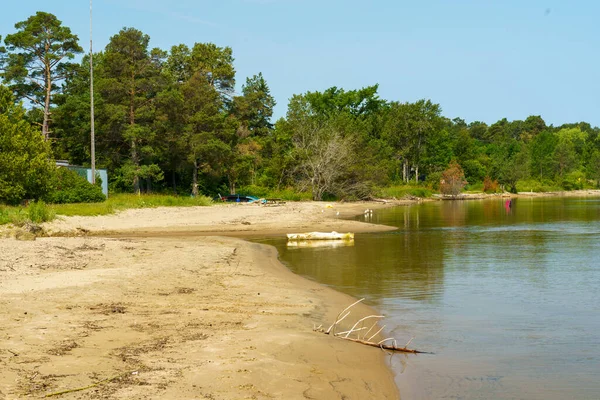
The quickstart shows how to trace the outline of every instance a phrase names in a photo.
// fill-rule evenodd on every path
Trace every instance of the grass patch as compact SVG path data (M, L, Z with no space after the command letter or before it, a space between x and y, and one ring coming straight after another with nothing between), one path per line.
M10 219L9 209L6 207L0 206L0 225L2 225L7 224L11 222Z
M100 203L85 203L63 204L56 204L50 206L54 211L57 215L70 216L94 216L111 214L115 212L113 206L107 201Z
M427 198L431 197L433 193L432 190L425 187L413 185L399 185L382 188L378 188L375 193L376 197L387 198L393 198L400 199L408 196L412 196L422 198Z
M544 192L550 192L561 191L565 190L562 187L551 181L527 180L517 181L517 192L537 192L539 193Z
M101 203L85 203L52 205L52 207L58 215L73 216L94 216L111 214L115 212L127 209L167 207L179 207L208 206L213 203L209 197L203 196L192 197L154 194L134 195L136 194L116 194L110 196L107 200Z
M55 211L48 207L42 200L30 203L26 209L28 220L32 222L37 224L45 222L52 221L55 217Z
M28 220L27 210L23 207L0 206L0 225L9 224L13 224L16 226L23 226Z
M482 193L484 188L484 186L482 182L474 182L476 183L468 184L466 185L464 189L465 192L478 193Z
M29 221L36 223L47 222L53 220L57 215L70 216L94 216L111 214L125 209L140 208L170 207L175 206L179 207L206 206L213 204L212 200L208 197L204 196L193 197L151 194L147 195L121 194L116 194L109 197L109 199L100 203L90 203L56 204L49 205L42 202L35 202L26 207L21 207L0 206L0 225L11 223L15 225L20 226Z

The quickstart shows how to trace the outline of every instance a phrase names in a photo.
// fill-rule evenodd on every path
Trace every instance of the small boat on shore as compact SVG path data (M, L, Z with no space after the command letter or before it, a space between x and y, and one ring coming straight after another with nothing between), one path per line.
M287 234L288 240L354 240L354 233L339 233L334 231L332 232L319 232L297 233L291 233Z

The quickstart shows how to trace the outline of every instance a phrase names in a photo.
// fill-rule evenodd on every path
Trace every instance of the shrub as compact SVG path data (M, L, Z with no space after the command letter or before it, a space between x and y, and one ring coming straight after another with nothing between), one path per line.
M45 203L41 200L39 201L30 203L27 208L27 215L30 221L34 223L39 223L46 222L50 221L54 219L55 215L54 211L47 207Z
M585 174L581 171L573 171L565 176L561 184L562 187L566 190L580 190L584 188L584 184L586 183L586 179Z
M0 206L0 225L11 224L20 227L30 222L36 224L53 220L55 216L55 212L42 201L30 202L28 206L16 206L4 207Z
M12 212L8 214L10 219L10 221L9 222L16 226L23 226L28 220L29 219L27 213L24 208L20 207L14 207Z
M425 182L432 190L436 191L440 190L440 182L442 178L442 172L436 171L438 172L433 172L427 175L426 181Z
M58 204L69 203L86 203L101 202L106 199L102 191L101 187L89 183L87 179L66 168L59 168L56 172L55 185L55 189L46 196L46 200L50 203Z
M461 167L456 161L452 161L449 165L448 169L442 173L442 177L440 183L440 189L443 195L450 195L456 197L462 190L467 183L464 177L464 173Z
M499 185L497 180L492 181L490 177L487 175L484 179L483 184L483 192L488 193L495 193L498 191Z
M51 151L49 143L45 142L38 129L34 128L26 119L25 110L21 105L15 102L10 90L4 86L0 85L0 202L17 206L23 199L36 199L45 195L50 189L51 178L54 168L51 158Z

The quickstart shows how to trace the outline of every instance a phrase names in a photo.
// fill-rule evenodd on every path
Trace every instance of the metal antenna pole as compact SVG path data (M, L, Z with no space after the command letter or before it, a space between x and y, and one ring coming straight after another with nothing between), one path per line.
M95 130L94 107L94 99L93 76L93 58L92 35L92 0L90 0L90 53L89 57L90 67L90 96L91 118L91 164L92 184L95 184L96 180L95 161Z

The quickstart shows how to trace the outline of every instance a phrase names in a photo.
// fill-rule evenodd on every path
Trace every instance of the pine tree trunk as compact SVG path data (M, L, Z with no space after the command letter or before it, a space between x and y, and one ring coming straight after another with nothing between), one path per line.
M138 171L139 164L138 160L136 144L135 140L132 139L131 144L131 152L132 162L134 166L134 172L133 183L134 193L136 194L140 194L140 185Z
M172 179L173 193L175 194L177 193L176 176L175 169L173 166L172 175Z
M48 111L45 107L44 114L44 115L42 127L42 133L45 141L48 141L49 139L49 127L48 129L49 124Z
M50 102L52 86L52 80L50 74L50 67L48 63L45 68L45 93L43 118L42 131L43 136L45 141L49 141L49 130L50 108Z
M132 137L131 142L131 155L132 161L134 168L134 172L133 183L134 193L140 194L139 169L139 160L136 143L136 139ZM135 79L132 75L132 87L130 93L130 109L129 122L131 127L133 127L135 123L135 113L134 100L135 92L134 85Z
M192 196L196 197L198 194L198 164L196 160L194 160L193 177L192 192Z

